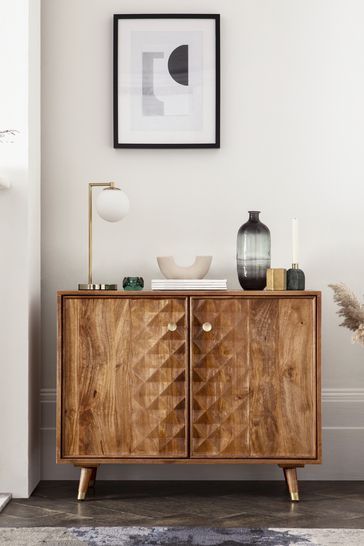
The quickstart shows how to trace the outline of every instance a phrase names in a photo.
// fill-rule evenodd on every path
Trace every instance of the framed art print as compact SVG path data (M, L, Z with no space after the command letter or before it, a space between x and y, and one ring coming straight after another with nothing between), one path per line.
M220 148L220 43L219 14L162 14L144 15L116 14L114 18L114 148Z

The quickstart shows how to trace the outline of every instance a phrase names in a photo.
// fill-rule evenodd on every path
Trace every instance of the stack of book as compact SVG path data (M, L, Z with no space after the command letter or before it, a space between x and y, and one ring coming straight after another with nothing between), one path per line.
M170 291L179 290L227 290L227 280L201 279L157 279L151 281L151 286L152 290L172 290Z

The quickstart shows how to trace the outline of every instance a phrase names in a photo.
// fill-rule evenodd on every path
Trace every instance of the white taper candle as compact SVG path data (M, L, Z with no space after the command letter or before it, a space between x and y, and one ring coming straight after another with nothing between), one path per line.
M297 264L299 263L298 258L298 222L297 218L293 218L292 221L292 262L293 264Z

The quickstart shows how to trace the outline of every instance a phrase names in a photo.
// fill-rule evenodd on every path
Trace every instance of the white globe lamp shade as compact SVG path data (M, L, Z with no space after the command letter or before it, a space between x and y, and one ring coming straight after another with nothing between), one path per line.
M130 206L128 197L123 191L118 188L107 188L101 191L96 200L96 209L101 218L109 222L115 222L119 221L127 215Z

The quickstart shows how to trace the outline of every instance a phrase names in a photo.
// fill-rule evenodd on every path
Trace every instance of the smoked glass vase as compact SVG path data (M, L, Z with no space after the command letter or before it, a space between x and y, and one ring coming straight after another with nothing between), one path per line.
M240 284L244 290L263 290L266 286L266 272L271 264L271 247L270 232L267 226L262 223L259 218L260 211L249 211L249 220L239 228L237 239L237 271Z

